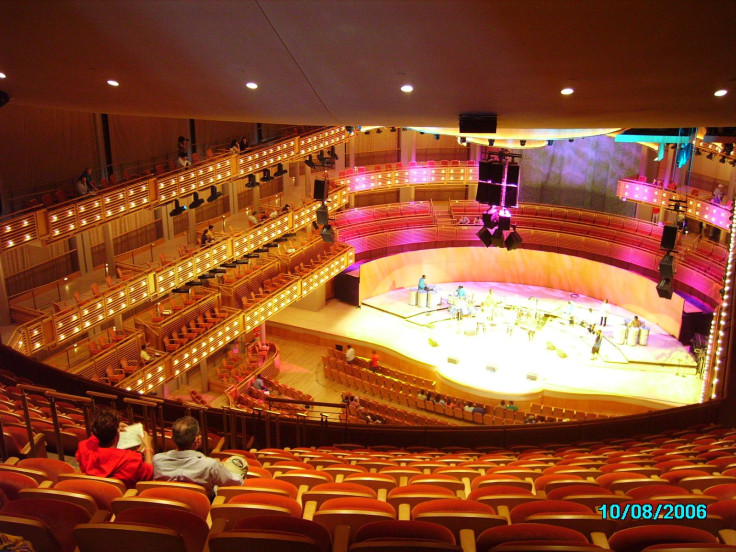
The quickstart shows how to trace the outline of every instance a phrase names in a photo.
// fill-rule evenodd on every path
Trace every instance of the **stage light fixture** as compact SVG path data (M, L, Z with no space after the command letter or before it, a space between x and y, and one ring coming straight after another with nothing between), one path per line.
M396 132L396 127L391 127L390 132Z
M312 221L312 226L313 230L318 231L319 229L319 225L316 221Z
M177 199L175 200L174 201L174 209L172 209L169 213L171 217L175 217L181 214L185 211L187 210L186 206L181 206L179 200Z
M723 149L722 151L725 155L729 156L733 154L734 148L734 144L732 143L727 143L723 145Z
M345 129L347 133L351 135L353 134L355 129L354 128L353 126L345 126Z
M701 150L700 148L696 148L695 153L696 156L701 156L702 154Z
M516 226L514 225L512 230L507 236L504 242L505 247L509 251L515 250L521 247L523 240L519 233L516 230Z
M335 236L334 231L330 225L325 225L320 232L321 237L324 242L333 243L335 240Z
M371 133L371 132L369 129L367 132L366 130L364 134L366 135L370 135Z
M435 134L434 136L435 140L439 140L440 139L440 135L439 134Z
M570 138L568 141L571 143L574 142L574 138Z
M488 139L488 146L493 147L495 143L495 139Z
M525 146L526 146L527 141L525 140L520 140L519 142L520 146L524 147Z
M376 134L381 134L383 132L381 128L377 128L379 129L376 129Z
M725 164L726 160L726 157L725 156L721 156L719 161L721 164Z
M708 160L712 160L714 158L714 154L711 150L706 157Z
M730 163L730 164L732 167L736 166L736 159L733 159Z
M552 140L547 140L547 144L548 146L552 146L554 145L554 141Z
M189 205L189 209L195 209L202 205L205 202L204 199L200 199L198 194L196 191L193 195L193 200Z
M269 182L274 180L274 178L271 174L269 169L264 169L262 172L262 176L260 179L261 182Z
M217 190L216 186L212 185L211 187L210 185L210 195L207 199L207 202L213 202L217 200L221 195L222 197L222 192Z
M339 158L335 150L335 146L331 146L329 150L329 156L332 160L336 161L340 159Z
M316 167L316 165L313 160L312 155L311 153L306 160L304 162L307 166L313 169L317 168Z
M247 177L246 187L249 188L254 188L258 186L259 185L256 178L254 174L249 174Z
M317 154L317 158L323 168L330 168L334 167L335 161L332 159L326 156L325 155L323 150L322 150Z
M274 174L274 177L280 177L287 174L289 172L288 171L284 169L283 163L279 163L277 166L277 170Z

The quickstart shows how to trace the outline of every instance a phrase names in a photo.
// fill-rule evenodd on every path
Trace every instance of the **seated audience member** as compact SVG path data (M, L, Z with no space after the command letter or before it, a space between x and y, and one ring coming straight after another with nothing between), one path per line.
M90 194L95 196L96 192L92 184L92 179L91 168L87 167L77 180L75 184L75 192L79 197Z
M216 486L223 486L242 485L244 477L247 473L247 464L244 465L243 474L237 475L228 470L220 461L206 456L197 450L201 447L202 439L199 424L195 418L186 416L176 420L172 427L172 439L178 449L156 454L153 459L154 479L164 481L178 481L198 484L204 487L208 496L212 499Z
M724 192L724 188L722 184L719 184L715 190L714 189L713 195L712 202L719 205L723 202L723 198L725 194Z
M209 244L215 241L215 239L213 235L214 227L211 223L204 231L201 238L201 245L204 246Z
M379 365L379 356L375 350L373 350L372 353L369 366L370 369L375 372L378 369Z
M233 139L231 142L230 147L230 152L235 154L240 153L240 148L237 140Z
M251 224L251 225L255 226L259 224L259 221L252 213L247 216L248 220Z
M505 409L513 411L517 411L518 410L518 406L515 405L513 401L509 401L509 402L505 407Z
M183 152L186 155L188 152L189 140L183 136L179 136L178 139L178 153L180 156Z
M116 411L102 408L95 411L91 424L92 436L80 442L76 455L80 470L84 474L101 477L117 478L124 482L131 489L139 481L151 480L153 474L152 462L153 452L150 435L144 432L142 436L143 454L134 450L118 449L117 445L119 440L120 422Z
M427 399L427 395L425 391L421 389L417 395L417 399L421 400L425 400Z
M470 223L470 218L464 215L458 220L458 224L463 225L469 225Z
M268 218L268 216L265 210L261 210L259 217L259 218L261 222L267 220Z
M431 401L433 400L433 396L432 392L428 391L426 394L426 399L424 400Z
M485 410L480 404L476 404L476 405L473 410L474 413L485 414Z
M345 354L345 358L347 363L352 364L355 360L355 351L352 346L349 343Z
M474 407L472 403L467 403L466 405L465 403L464 409L463 407L464 412L468 412L470 413L474 412Z
M144 344L141 347L140 355L141 363L144 364L148 363L151 359L150 355L148 354L146 349L148 345Z
M243 136L240 141L238 145L239 147L239 151L242 152L246 151L248 148L248 141L247 137Z
M279 214L278 210L274 209L274 211L273 209L269 215L269 218L274 219L272 218L276 218Z
M446 404L443 398L438 394L436 396L435 394L434 400L435 404L438 404L443 406Z
M281 210L281 213L287 213L291 211L291 207L288 203L284 205Z
M268 393L269 391L264 382L261 375L259 374L258 374L253 382L253 387L258 390L264 391L264 392Z
M181 152L178 157L177 159L177 163L180 168L187 167L190 165L190 162L186 153L187 152Z

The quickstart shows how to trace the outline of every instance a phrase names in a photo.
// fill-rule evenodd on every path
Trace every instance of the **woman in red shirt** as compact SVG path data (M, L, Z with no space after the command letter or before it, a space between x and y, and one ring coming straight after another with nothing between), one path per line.
M373 349L369 367L372 371L376 371L378 369L379 365L379 357L376 351L374 350Z

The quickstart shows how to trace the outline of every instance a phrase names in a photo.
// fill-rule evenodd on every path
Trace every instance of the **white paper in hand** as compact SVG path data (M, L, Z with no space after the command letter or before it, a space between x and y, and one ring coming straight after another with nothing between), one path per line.
M142 423L135 423L137 424L128 425L119 432L119 440L117 446L118 449L134 449L140 447L143 442L143 437L144 431Z

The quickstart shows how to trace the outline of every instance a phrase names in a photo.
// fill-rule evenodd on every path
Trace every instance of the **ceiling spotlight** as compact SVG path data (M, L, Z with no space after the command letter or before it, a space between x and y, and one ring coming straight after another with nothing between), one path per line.
M571 143L574 142L574 138L570 138L568 141Z
M440 139L440 135L439 134L435 134L434 136L435 140L439 140Z
M377 134L381 134L383 132L381 128L377 128L376 131Z
M370 135L371 131L369 130L367 131L365 131L364 134L366 135Z
M488 146L492 147L493 145L494 147L495 141L494 139L493 139L489 139L488 142Z
M288 171L284 169L283 163L279 163L277 166L277 170L274 174L274 177L280 177L288 173Z
M391 127L390 132L396 132L396 127Z
M335 146L331 146L329 150L329 157L334 160L339 160L339 158L335 150Z
M570 87L565 87L567 88L564 88L559 92L563 95L571 95L574 93L574 89Z
M2 72L0 72L0 79L4 79L6 78L6 74Z
M314 162L311 153L305 161L305 164L309 167L313 169L317 168L316 167L316 165Z
M222 194L222 192L218 191L216 186L212 185L211 187L210 185L210 196L206 199L208 200L206 201L211 203L217 200Z
M253 90L257 89L258 88L258 84L254 82L247 82L245 86L250 89Z
M707 156L708 161L709 160L712 160L714 157L714 153L711 151L710 151Z
M721 156L719 161L721 164L725 164L726 160L726 157L725 156Z
M260 179L261 182L269 182L274 180L274 178L271 174L269 169L265 169L262 171L263 175Z
M548 146L552 146L554 145L554 141L552 140L547 140L547 144Z
M527 141L525 140L520 140L519 142L522 147L526 146Z
M734 147L734 143L727 143L723 145L723 150L722 150L724 154L729 156L733 154Z
M109 79L111 80L107 80L107 84L114 87L118 87L119 86L119 82L115 80Z
M254 174L250 174L247 176L247 180L246 187L249 188L253 188L259 185L256 178Z
M355 129L354 128L353 126L345 126L345 129L347 133L351 135L353 134Z
M411 93L413 90L413 86L410 84L406 84L402 86L401 87L401 91L405 93Z
M324 168L334 168L335 160L329 157L325 156L324 152L322 149L317 155L317 159Z
M730 164L732 167L736 166L736 159L733 159L730 163Z
M181 214L185 211L187 210L186 206L181 206L178 199L174 200L174 207L169 213L171 217L175 217Z
M714 92L714 96L718 97L722 97L726 95L729 92L725 89L720 89Z
M696 148L695 151L695 155L698 156L702 155L701 149L700 148Z
M193 195L193 200L189 205L189 209L195 209L202 205L205 202L204 199L200 199L198 194L196 191Z

